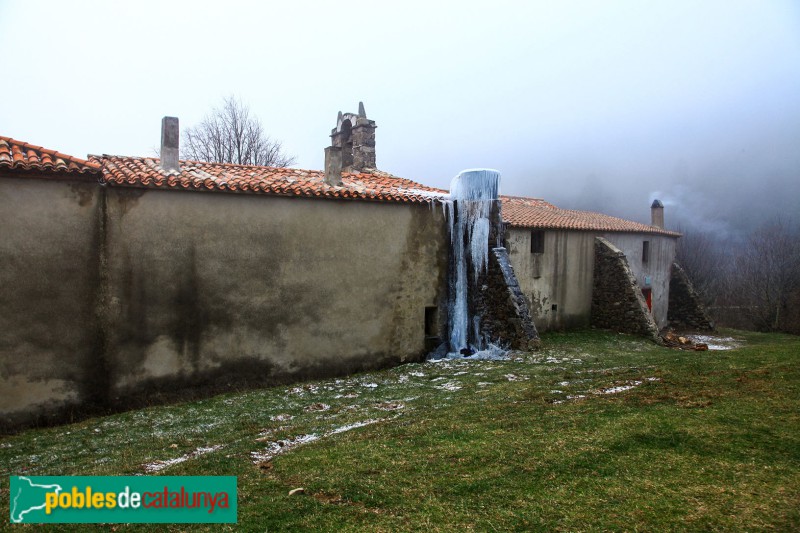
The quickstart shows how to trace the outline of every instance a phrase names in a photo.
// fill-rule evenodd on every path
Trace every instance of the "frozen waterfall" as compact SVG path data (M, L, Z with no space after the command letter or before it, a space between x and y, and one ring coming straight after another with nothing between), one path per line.
M449 349L451 353L468 355L485 348L485 342L481 337L479 316L470 317L470 293L478 289L474 286L480 277L488 268L492 212L498 199L500 172L487 169L464 170L451 181L448 215L453 258L448 312L449 318Z

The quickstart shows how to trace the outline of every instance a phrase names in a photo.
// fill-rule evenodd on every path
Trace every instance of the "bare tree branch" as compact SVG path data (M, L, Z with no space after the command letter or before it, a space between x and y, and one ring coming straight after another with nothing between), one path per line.
M249 108L233 97L226 97L221 108L215 108L197 126L185 129L182 145L182 158L191 160L275 167L286 167L294 164L295 158L284 152L281 142L271 138L265 133L259 120L251 116Z

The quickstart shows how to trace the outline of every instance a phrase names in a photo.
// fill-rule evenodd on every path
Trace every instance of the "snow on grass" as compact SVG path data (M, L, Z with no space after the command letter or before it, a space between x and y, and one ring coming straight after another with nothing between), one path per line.
M318 440L320 437L316 434L307 434L280 440L274 442L270 442L263 451L255 452L251 452L251 457L254 463L258 463L270 461L276 456L289 451L299 446Z
M739 341L732 337L724 337L708 335L685 335L688 339L695 343L707 344L709 350L730 350L739 347L740 345Z
M358 428L366 426L372 424L377 423L382 421L384 419L371 419L363 421L357 422L345 425L335 428L326 434L326 436L331 435L342 433Z
M148 473L153 473L158 472L167 468L184 462L206 454L211 453L223 448L224 446L220 444L208 447L199 447L193 451L180 457L172 459L160 461L155 461L142 465L143 469Z
M367 419L369 420L360 421L337 427L325 433L321 436L315 433L299 435L295 437L291 437L268 443L265 449L261 451L256 451L249 453L254 464L264 463L270 461L277 456L288 452L300 446L334 435L343 433L358 428L384 421L386 419Z

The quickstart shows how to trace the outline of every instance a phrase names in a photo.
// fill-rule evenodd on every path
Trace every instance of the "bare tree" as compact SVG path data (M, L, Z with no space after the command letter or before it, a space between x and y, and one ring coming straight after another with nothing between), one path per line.
M734 276L736 292L745 304L755 328L765 331L798 331L796 308L792 309L790 302L797 300L800 289L800 230L784 221L777 220L754 231L745 245L736 256L735 264L736 268Z
M191 160L276 167L286 167L295 163L295 157L285 154L281 142L270 138L264 131L260 121L251 115L248 107L232 96L225 98L221 108L215 108L197 126L185 129L182 145L182 158Z
M725 277L728 273L729 259L725 251L725 245L714 233L697 229L690 226L679 225L678 230L683 235L678 241L676 253L676 260L686 272L704 303L708 306L713 305L723 288Z

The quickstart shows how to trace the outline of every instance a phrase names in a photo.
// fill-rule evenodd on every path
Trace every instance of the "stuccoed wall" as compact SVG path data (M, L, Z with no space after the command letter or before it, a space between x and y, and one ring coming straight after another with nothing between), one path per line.
M652 315L659 328L665 328L668 323L669 287L671 272L671 266L675 259L676 245L677 238L657 235L626 233L609 233L602 236L624 253L640 287L652 289ZM649 260L646 264L642 262L643 241L650 241ZM650 277L650 285L646 284L646 277Z
M112 400L118 401L179 386L190 385L226 389L250 382L267 383L317 376L338 375L422 358L425 346L425 306L439 306L445 296L448 239L441 211L427 206L170 191L109 188L107 211L109 302L107 311L109 336L108 357Z
M212 392L321 376L339 375L419 359L425 355L425 307L444 306L449 241L441 210L420 205L284 198L264 196L103 187L95 179L79 182L3 178L0 182L0 259L0 432L39 422L157 402L179 394L208 395Z
M594 235L588 232L560 230L545 230L544 254L534 254L530 252L531 229L509 228L506 233L506 241L512 265L523 293L527 299L536 328L540 332L555 329L586 327L590 322L594 260ZM557 310L551 309L555 303Z
M0 327L0 429L24 422L42 420L60 415L66 409L81 403L103 401L93 383L98 378L95 363L102 348L102 336L98 330L95 314L98 286L98 256L100 233L98 225L99 189L96 179L69 181L35 177L20 179L3 176L0 180Z

